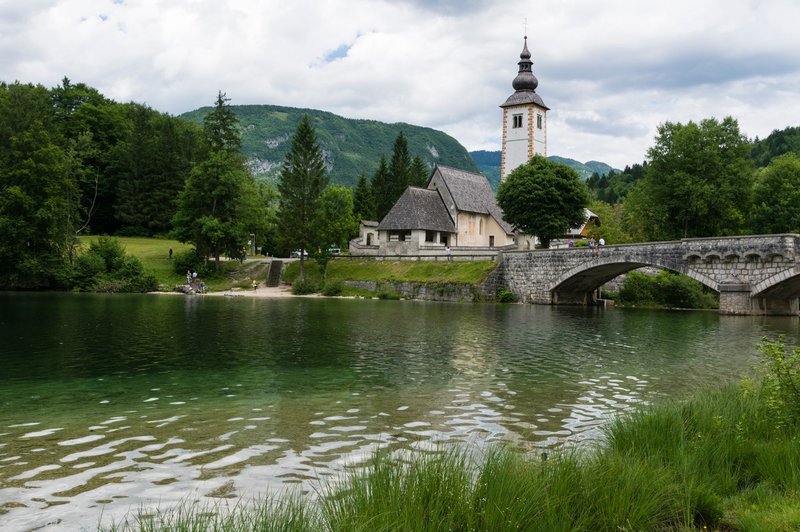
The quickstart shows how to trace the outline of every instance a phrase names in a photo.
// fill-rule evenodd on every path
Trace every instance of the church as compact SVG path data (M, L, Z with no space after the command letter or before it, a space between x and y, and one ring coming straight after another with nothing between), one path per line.
M485 176L437 164L433 169L426 188L408 187L382 221L362 221L359 236L350 242L350 254L366 256L407 255L492 255L502 250L534 249L534 236L519 234L504 220L491 186ZM526 35L520 57L519 70L511 85L515 90L501 106L502 119L501 182L512 171L536 155L547 156L547 107L537 92L538 82L532 71L531 54L528 49Z

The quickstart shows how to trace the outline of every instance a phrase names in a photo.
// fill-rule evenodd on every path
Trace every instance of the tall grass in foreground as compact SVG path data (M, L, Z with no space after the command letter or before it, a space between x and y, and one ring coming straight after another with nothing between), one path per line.
M761 343L763 378L700 394L693 401L645 407L608 424L604 441L593 449L563 450L540 455L506 447L496 447L479 456L460 450L421 454L408 460L379 453L365 469L352 471L342 482L322 488L318 502L309 503L298 495L232 513L225 519L207 507L163 517L160 522L142 514L130 526L111 530L233 530L416 531L531 530L558 531L681 530L704 529L743 530L800 530L800 349L787 353L782 341Z

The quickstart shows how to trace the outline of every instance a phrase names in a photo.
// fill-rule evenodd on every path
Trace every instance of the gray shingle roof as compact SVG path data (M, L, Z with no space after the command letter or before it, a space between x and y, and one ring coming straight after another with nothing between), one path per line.
M455 202L457 210L482 214L489 214L497 221L507 234L513 234L513 227L503 220L502 212L496 202L496 198L493 190L487 179L482 175L469 172L445 166L438 165L433 172L439 172Z
M445 206L438 191L413 187L408 187L378 226L378 230L409 230L418 229L447 232L454 233L455 229L454 223Z
M519 90L509 96L505 103L500 106L501 108L514 106L517 105L525 105L533 103L549 111L549 109L538 94L531 90Z

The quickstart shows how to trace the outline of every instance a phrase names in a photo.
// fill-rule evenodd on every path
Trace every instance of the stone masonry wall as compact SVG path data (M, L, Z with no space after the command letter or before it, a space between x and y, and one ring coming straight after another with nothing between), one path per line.
M425 300L458 302L465 301L473 301L481 295L470 285L435 283L386 282L364 281L345 281L345 285L375 292L385 291L398 293L404 298Z

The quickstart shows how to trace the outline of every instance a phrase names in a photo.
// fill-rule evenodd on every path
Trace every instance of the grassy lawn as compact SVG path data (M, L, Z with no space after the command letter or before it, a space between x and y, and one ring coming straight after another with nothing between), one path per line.
M496 265L494 261L467 262L423 261L387 261L344 259L335 259L328 264L327 277L328 283L349 281L404 282L474 284L479 284L493 271ZM317 284L322 283L322 274L317 263L313 260L305 260L306 277ZM290 264L284 274L284 281L291 284L299 275L299 260Z
M468 262L424 261L386 261L337 259L330 262L328 268L328 280L333 281L353 280L358 281L386 281L409 282L475 284L482 282L494 269L497 264L493 261Z
M155 276L159 283L170 287L183 281L185 277L174 272L172 264L169 259L169 249L171 248L175 254L190 249L190 245L181 243L175 240L139 237L110 237L119 241L125 248L126 253L139 258L147 272ZM79 237L82 247L87 248L90 242L101 237L97 236L84 236Z

